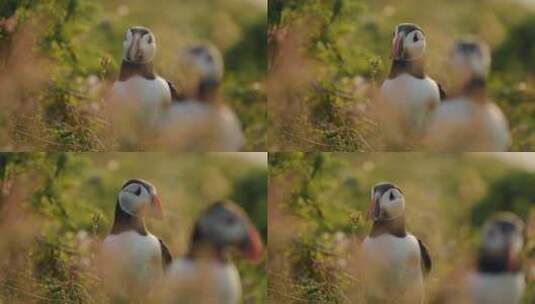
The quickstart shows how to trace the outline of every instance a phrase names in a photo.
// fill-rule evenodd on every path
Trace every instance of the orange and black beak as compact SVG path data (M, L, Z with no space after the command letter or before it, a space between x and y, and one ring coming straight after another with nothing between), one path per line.
M241 244L240 249L244 257L248 260L253 263L258 263L261 259L263 255L263 245L262 240L258 231L255 227L249 224L248 233L247 239Z
M158 219L163 219L163 214L161 206L161 203L158 196L156 194L152 194L152 200L150 206L150 215Z
M368 218L373 221L377 220L379 216L379 205L374 198L373 200L372 198L368 211Z
M392 56L393 59L402 59L403 53L403 42L404 38L403 34L399 33L397 33L394 39L391 56Z

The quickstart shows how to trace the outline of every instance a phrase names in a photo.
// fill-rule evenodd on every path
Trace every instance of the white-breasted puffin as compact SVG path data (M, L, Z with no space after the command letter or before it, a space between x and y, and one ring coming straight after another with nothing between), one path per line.
M491 61L489 48L484 43L469 39L464 39L456 42L451 50L449 64L452 76L453 86L459 93L439 106L432 115L425 141L430 149L438 151L506 151L510 143L510 137L507 119L497 105L487 100L485 85Z
M114 299L131 299L139 296L143 297L149 294L156 281L163 277L164 271L172 263L172 258L165 244L146 229L144 221L145 215L161 219L163 216L160 202L154 186L148 182L140 179L130 179L122 187L118 195L113 226L108 236L104 239L101 250L101 269L106 285Z
M196 81L192 84L185 100L174 103L161 119L160 140L162 145L173 149L186 150L215 151L239 151L244 145L244 136L239 119L231 108L219 100L218 91L223 75L223 59L221 54L215 47L204 45L188 47L182 56L187 65L192 68L190 73Z
M481 237L481 243L477 260L476 271L468 276L466 284L468 291L469 302L475 304L513 304L520 303L522 299L526 283L522 270L522 265L520 255L523 245L524 240L523 233L523 224L522 220L512 213L498 213L493 217L486 221L483 227Z
M126 103L130 106L141 111L146 119L150 121L157 119L157 116L170 105L172 100L179 97L172 83L155 74L153 66L153 61L156 51L156 40L154 35L148 28L141 26L134 26L127 29L123 45L123 58L120 69L118 78L112 86L112 97L114 101Z
M363 256L366 261L363 265L367 274L366 279L370 285L369 296L376 300L385 301L396 299L395 303L423 303L425 294L424 289L424 277L431 269L432 264L430 256L426 247L421 240L406 231L404 215L405 202L402 190L392 183L379 183L371 189L371 202L368 213L373 222L371 231L362 243Z
M242 291L240 276L236 267L230 259L230 250L238 250L244 258L252 262L258 262L263 255L263 246L260 235L244 211L234 203L227 201L220 201L213 204L204 211L195 223L188 251L184 257L175 260L169 269L165 286L164 299L163 303L185 303L236 304L241 303Z
M423 30L415 24L409 23L397 24L394 30L392 44L392 65L388 76L381 86L376 109L376 114L387 142L392 145L405 146L411 145L424 134L429 115L440 103L445 94L437 83L424 73L424 66L426 39Z

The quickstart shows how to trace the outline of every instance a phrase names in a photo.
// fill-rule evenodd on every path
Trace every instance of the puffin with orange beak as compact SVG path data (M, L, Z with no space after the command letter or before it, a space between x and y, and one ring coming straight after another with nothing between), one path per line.
M156 38L153 32L148 28L141 26L132 26L127 29L123 42L123 56L119 72L118 78L114 83L111 90L111 99L119 103L122 111L131 106L139 110L143 117L147 119L147 122L153 123L157 118L171 103L175 99L179 98L179 94L172 83L158 75L154 70L154 60L157 48Z
M239 272L230 257L232 251L237 251L240 257L250 262L255 263L259 262L263 255L263 245L260 235L244 211L235 204L229 201L220 201L213 204L204 211L195 223L188 251L184 257L173 262L168 272L165 299L164 303L200 303L223 304L236 304L241 303L242 291Z
M417 25L410 23L401 23L396 26L393 33L391 57L392 61L391 69L380 89L380 97L377 104L377 117L383 129L385 137L389 144L406 146L419 138L424 132L428 117L432 110L439 105L445 94L439 85L424 73L424 64L426 44L426 38L423 30Z
M427 249L422 241L406 231L404 215L405 205L404 195L399 187L391 183L380 183L371 188L371 201L368 215L373 222L371 231L363 242L362 247L367 272L367 281L372 285L368 289L372 298L380 302L393 300L397 303L424 303L424 276L431 271L431 259Z
M156 188L149 182L139 179L130 179L122 186L117 199L114 222L110 233L103 241L101 254L103 265L102 270L107 287L111 287L116 300L148 295L152 287L152 283L162 276L167 267L171 264L172 258L166 245L159 239L147 230L144 220L145 216L162 219L163 215L160 201L157 195Z

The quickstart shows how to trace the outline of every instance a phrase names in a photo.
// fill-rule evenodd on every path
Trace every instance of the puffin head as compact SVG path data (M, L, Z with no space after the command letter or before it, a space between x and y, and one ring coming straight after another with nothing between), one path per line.
M123 42L123 59L128 62L135 63L147 63L152 61L155 55L156 51L156 41L154 36L152 32L148 28L141 26L132 26L126 31L125 38Z
M392 58L395 60L412 61L420 59L424 56L426 45L426 39L423 30L417 25L410 23L401 23L396 26L393 32L392 49Z
M223 57L218 49L209 45L194 45L186 48L182 57L185 69L191 72L189 78L194 79L194 83L190 83L191 91L196 91L197 94L201 96L211 96L219 86L223 77L224 69ZM192 74L195 77L191 77Z
M512 213L505 212L503 213L499 213L487 220L483 226L481 239L480 252L486 256L501 259L505 259L508 265L512 265L522 250L524 240L523 235L524 224L519 217Z
M244 211L234 203L227 201L220 201L214 203L203 212L195 225L195 229L193 237L193 242L202 241L209 243L214 247L223 250L234 248L238 249L245 258L251 262L255 262L259 261L263 254L263 245L259 234Z
M405 202L403 194L399 187L392 183L386 182L381 182L372 187L371 192L371 200L368 212L368 217L374 221L386 221L396 219L404 215Z
M469 38L465 38L455 42L451 49L449 57L449 64L451 71L454 76L453 79L458 79L464 83L471 79L477 78L478 79L485 80L488 75L490 67L491 59L489 47L485 43Z
M142 217L146 215L160 219L164 218L162 213L161 204L156 192L156 188L149 182L139 179L129 179L122 187L118 195L118 202L120 209L132 216L138 217Z

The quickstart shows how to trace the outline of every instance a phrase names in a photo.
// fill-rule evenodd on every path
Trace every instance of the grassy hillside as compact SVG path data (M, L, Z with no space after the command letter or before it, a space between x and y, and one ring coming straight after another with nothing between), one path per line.
M447 93L450 82L445 71L445 61L452 42L463 35L474 35L487 42L492 49L493 63L488 86L489 98L501 107L509 121L513 139L511 151L533 151L535 147L535 90L534 39L535 7L522 6L519 2L486 0L476 1L424 1L410 0L396 1L338 0L288 1L272 0L269 9L269 91L269 145L273 150L288 151L382 151L388 149L380 139L377 123L370 115L369 107L376 97L378 88L389 69L392 30L397 23L412 22L420 25L426 34L427 43L426 72L444 86Z
M2 191L0 197L0 303L109 303L103 291L102 282L95 270L95 254L100 243L110 230L115 207L117 191L126 179L138 177L151 181L157 188L165 214L164 221L147 219L148 230L164 239L174 257L185 253L193 222L202 209L212 202L224 198L232 199L245 209L266 242L267 238L267 171L265 161L258 155L251 160L247 155L217 154L196 155L192 154L136 153L117 154L107 153L67 154L0 154L0 183ZM265 303L267 282L263 264L255 265L237 262L243 283L244 303Z
M360 243L369 231L371 224L366 218L370 187L380 181L391 181L400 186L406 197L406 221L408 230L427 243L433 262L433 269L427 280L427 303L459 303L458 301L446 302L454 290L459 290L462 276L472 267L482 221L496 211L513 211L527 222L527 244L523 254L524 268L529 284L523 303L534 303L535 293L533 266L535 262L535 235L533 229L535 214L535 194L531 186L535 180L535 174L517 168L486 154L444 155L409 153L338 154L334 153L270 153L269 244L268 280L269 300L275 303L373 303L366 300L363 282L366 278L358 274L364 265L359 264L358 253Z
M157 0L148 2L139 0L130 1L50 0L41 1L25 0L7 0L0 3L0 104L4 110L0 115L0 146L2 150L105 151L144 148L125 146L110 134L110 128L119 128L108 120L103 95L116 76L122 57L122 43L127 27L134 25L143 25L153 29L158 47L155 62L156 72L175 83L179 89L185 72L180 69L177 58L180 50L190 43L208 42L218 47L224 55L226 71L221 92L222 98L237 112L246 133L246 150L263 151L266 145L265 96L264 80L266 67L266 7L257 1L246 0L228 1L179 1Z

